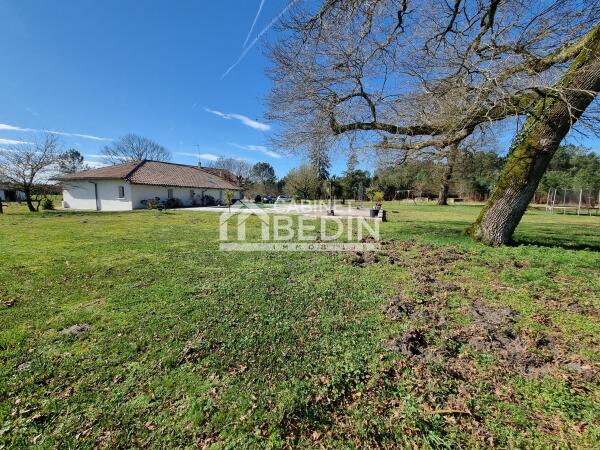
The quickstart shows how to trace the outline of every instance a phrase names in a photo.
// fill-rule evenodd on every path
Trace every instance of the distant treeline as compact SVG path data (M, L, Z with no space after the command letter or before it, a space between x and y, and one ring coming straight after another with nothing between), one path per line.
M545 194L552 188L578 189L583 188L600 189L600 155L580 146L566 145L559 148L539 186L537 194L541 196ZM407 190L411 190L431 198L437 197L444 168L444 163L427 160L411 160L401 165L379 168L370 182L371 187L383 191L387 200L404 196ZM489 151L461 152L456 162L450 185L450 196L474 200L485 200L492 190L506 158Z
M580 189L587 189L600 190L600 155L582 147L571 145L561 146L551 161L549 167L542 180L539 186L538 192L543 193L553 188Z
M276 180L272 167L265 163L257 164L267 166L268 171L253 168L252 184L247 187L252 198L257 194L285 193L292 197L300 199L326 199L332 184L337 198L358 199L362 191L364 200L371 198L374 192L382 191L386 200L400 199L419 196L435 199L439 194L444 171L446 166L444 162L427 159L415 159L396 165L389 165L378 167L373 174L365 170L348 169L340 176L331 178L313 164L307 163L293 169L282 179ZM567 145L559 148L540 184L534 201L545 202L548 190L553 188L570 189L600 189L600 156L588 149L573 145ZM449 186L449 197L480 201L485 201L493 189L506 158L493 151L462 151L457 155ZM262 172L268 172L269 176L262 176Z

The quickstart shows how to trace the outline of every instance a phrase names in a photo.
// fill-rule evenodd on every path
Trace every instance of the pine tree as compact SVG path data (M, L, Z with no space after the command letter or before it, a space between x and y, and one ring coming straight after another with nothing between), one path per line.
M317 143L310 147L307 155L311 166L316 170L318 179L321 181L327 180L329 177L329 171L331 164L328 152L325 146L321 143Z

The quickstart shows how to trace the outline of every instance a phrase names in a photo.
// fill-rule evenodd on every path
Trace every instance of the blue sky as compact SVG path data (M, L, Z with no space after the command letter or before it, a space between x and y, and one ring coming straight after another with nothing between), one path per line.
M206 162L218 155L244 158L251 162L266 161L272 164L280 177L301 161L301 157L276 154L267 148L267 138L276 126L263 121L264 97L271 84L265 75L266 59L262 53L261 42L273 35L267 31L253 47L252 42L286 6L286 0L220 0L216 1L118 0L0 0L0 51L3 61L0 78L0 145L17 140L32 140L36 130L61 131L64 147L79 149L90 162L98 162L101 148L111 140L131 131L152 138L169 148L177 162L195 164L199 152ZM334 162L333 173L339 173L345 168L344 159ZM586 139L582 143L597 148L596 139ZM509 132L500 142L506 148L511 137ZM246 53L235 67L230 68L243 54L246 41Z
M138 1L134 0L0 0L0 51L3 61L0 80L0 141L33 139L34 130L50 130L109 139L132 132L153 138L171 150L176 162L196 164L196 153L203 154L206 162L215 155L247 158L250 162L267 161L275 167L281 177L302 158L275 154L267 146L267 137L275 128L263 119L264 97L271 85L264 72L267 61L259 43L250 49L240 63L223 78L223 74L241 56L246 38L249 44L286 7L286 0L266 0L252 32L248 34L262 0L177 1L157 0ZM62 135L64 146L77 148L93 162L107 141L70 135ZM343 162L335 167L343 170Z

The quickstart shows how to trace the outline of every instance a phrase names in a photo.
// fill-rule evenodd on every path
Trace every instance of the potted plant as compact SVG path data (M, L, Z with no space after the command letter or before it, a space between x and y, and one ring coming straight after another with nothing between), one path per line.
M380 211L382 207L382 203L384 199L384 195L382 191L377 191L372 194L372 199L375 203L375 205L371 208L370 212L370 216L374 218L379 216L379 211Z

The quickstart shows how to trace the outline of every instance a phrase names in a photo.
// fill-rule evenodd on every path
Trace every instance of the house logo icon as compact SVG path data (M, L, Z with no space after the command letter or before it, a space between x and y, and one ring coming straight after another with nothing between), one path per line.
M229 229L232 222L236 222L235 227L237 231L236 237L237 241L246 241L246 223L250 217L255 216L260 220L261 228L261 239L268 242L270 234L270 218L268 213L261 209L257 208L255 209L241 209L234 212L229 211L220 215L219 222L219 237L220 241L229 241Z
M363 217L349 214L339 216L329 216L317 208L310 210L293 207L285 209L269 209L244 207L225 211L219 216L219 250L226 251L320 251L326 252L345 251L375 251L379 249L379 221L369 221ZM368 238L363 240L365 230Z

